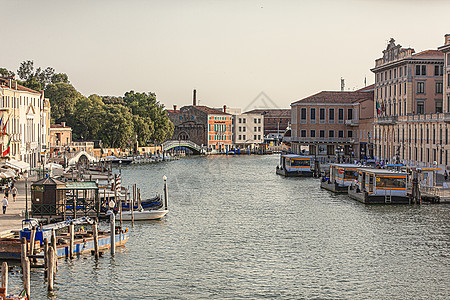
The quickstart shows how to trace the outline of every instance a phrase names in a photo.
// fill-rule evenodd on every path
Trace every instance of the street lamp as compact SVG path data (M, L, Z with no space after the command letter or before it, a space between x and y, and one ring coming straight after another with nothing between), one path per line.
M26 170L23 175L24 175L25 181L25 200L26 204L25 213L25 219L27 219L29 218L28 203L28 191L27 193L28 187L27 183L28 177L28 173Z

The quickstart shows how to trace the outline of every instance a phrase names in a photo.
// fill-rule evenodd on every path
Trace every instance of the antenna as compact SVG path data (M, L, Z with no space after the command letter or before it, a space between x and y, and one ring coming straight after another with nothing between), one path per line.
M344 91L345 87L345 83L344 78L341 77L341 91Z
M367 85L367 79L365 75L364 84L366 88Z

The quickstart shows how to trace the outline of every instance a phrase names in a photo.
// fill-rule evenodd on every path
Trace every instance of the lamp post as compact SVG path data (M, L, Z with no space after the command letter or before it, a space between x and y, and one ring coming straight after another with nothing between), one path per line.
M27 219L29 218L28 203L28 191L27 193L28 187L27 183L28 177L28 172L26 171L24 172L25 184L25 205L26 203L25 212L25 219Z

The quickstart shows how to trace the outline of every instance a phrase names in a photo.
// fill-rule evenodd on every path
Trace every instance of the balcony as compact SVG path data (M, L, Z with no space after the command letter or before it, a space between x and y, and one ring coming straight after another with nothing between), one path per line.
M444 122L448 124L450 124L450 112L445 112L447 113L442 113Z
M357 119L353 119L349 120L345 120L345 125L348 126L354 127L359 126L359 120Z
M381 125L395 125L397 122L397 116L381 116L380 118L379 116L375 122L375 123Z

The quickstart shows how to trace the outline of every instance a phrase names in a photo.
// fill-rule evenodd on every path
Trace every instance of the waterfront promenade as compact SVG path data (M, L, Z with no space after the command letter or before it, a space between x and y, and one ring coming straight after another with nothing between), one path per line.
M15 185L18 190L18 194L16 197L16 202L13 201L12 193L9 193L8 201L9 203L6 213L0 215L0 236L4 233L11 230L20 229L21 227L21 222L24 218L23 213L25 210L26 205L25 202L25 179L16 180ZM29 209L31 206L31 183L37 180L37 176L32 176L28 178L28 201ZM4 192L0 192L1 199L3 200Z

